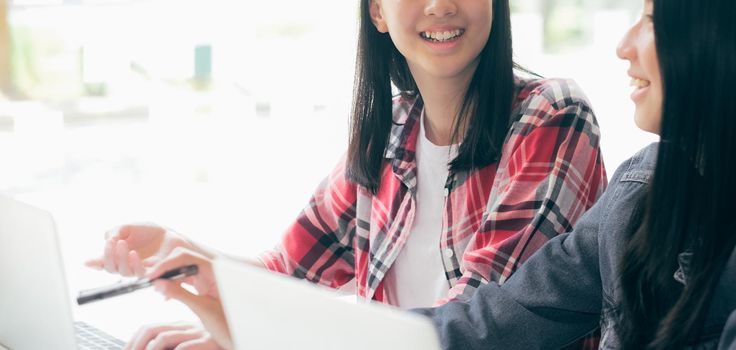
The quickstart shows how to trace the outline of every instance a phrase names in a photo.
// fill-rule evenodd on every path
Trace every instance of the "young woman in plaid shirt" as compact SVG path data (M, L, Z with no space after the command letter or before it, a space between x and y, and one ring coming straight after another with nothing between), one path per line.
M587 100L574 82L566 80L522 79L513 72L509 0L363 0L350 140L347 154L315 192L309 204L284 235L280 245L253 262L268 269L336 288L354 282L357 296L406 308L444 304L448 300L469 298L480 285L490 282L504 282L529 256L551 238L570 229L577 219L595 202L605 187L606 179L599 148L599 129ZM89 264L125 275L144 274L144 265L169 254L176 247L186 248L153 269L154 273L184 255L208 259L216 254L166 229L149 226L125 226L109 235L104 257ZM130 346L138 350L152 341L163 344L180 343L193 338L171 327L145 327ZM198 285L201 298L215 297L214 284ZM392 97L392 83L399 93Z

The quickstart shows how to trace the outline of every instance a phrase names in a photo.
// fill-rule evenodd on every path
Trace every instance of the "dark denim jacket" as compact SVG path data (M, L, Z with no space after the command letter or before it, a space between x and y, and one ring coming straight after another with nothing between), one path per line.
M438 308L412 310L430 317L438 328L443 348L456 350L479 349L558 349L585 335L600 325L602 330L601 349L618 349L618 339L614 327L613 306L618 304L620 293L615 286L618 264L625 242L631 231L630 219L636 210L636 206L644 196L652 176L656 160L657 144L652 144L621 165L617 170L603 196L579 221L572 232L552 239L524 263L518 271L501 286L494 283L482 286L468 302L452 302ZM704 335L693 349L736 349L736 256L736 250L731 256L714 295L711 308L706 320ZM681 256L681 270L686 270L687 253Z

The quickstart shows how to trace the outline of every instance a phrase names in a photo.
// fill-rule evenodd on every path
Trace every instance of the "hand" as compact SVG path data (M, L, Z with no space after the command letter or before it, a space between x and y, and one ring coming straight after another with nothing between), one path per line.
M174 232L154 224L133 224L120 226L106 232L106 241L103 256L95 259L88 260L85 265L92 268L101 269L124 276L144 276L146 268L153 266L156 262L166 256L177 247L193 248L192 244Z
M124 350L163 350L167 349L184 350L223 350L217 344L208 332L198 325L181 323L175 324L168 324L148 325L140 328L124 348Z
M221 303L211 262L209 259L195 252L182 248L175 248L171 254L155 265L146 276L152 280L169 270L186 265L194 264L198 266L198 273L183 280L158 280L154 282L155 289L167 298L175 299L183 303L188 307L198 316L217 344L226 349L234 349L228 326ZM182 282L191 285L197 290L196 295L181 286Z

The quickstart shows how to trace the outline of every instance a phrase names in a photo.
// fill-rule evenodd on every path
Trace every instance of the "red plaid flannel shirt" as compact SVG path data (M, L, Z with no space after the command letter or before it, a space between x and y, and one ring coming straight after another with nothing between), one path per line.
M573 81L556 79L534 80L516 79L516 97L513 106L514 121L509 129L499 162L468 172L450 173L446 187L442 232L437 251L442 257L450 290L447 297L436 303L468 298L482 283L493 281L502 283L533 253L552 237L570 230L575 222L600 196L607 182L599 148L599 128L587 100ZM344 158L318 187L308 205L289 228L277 248L261 255L260 259L268 269L336 288L355 280L358 296L386 303L383 279L406 241L415 217L417 174L414 152L423 104L419 95L401 94L393 99L393 127L386 151L379 192L375 196L347 178Z

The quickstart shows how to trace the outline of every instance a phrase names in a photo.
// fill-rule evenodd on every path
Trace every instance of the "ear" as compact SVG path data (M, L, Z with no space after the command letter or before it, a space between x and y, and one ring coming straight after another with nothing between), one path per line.
M388 29L387 25L382 15L381 6L380 0L369 0L369 6L370 16L373 23L377 30L382 33L387 33Z

